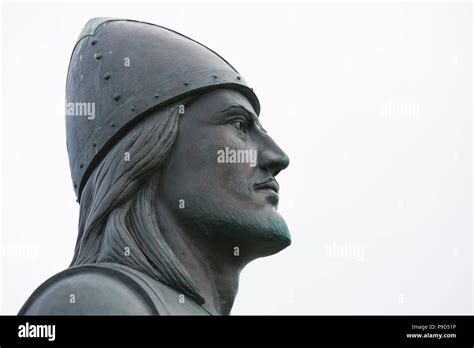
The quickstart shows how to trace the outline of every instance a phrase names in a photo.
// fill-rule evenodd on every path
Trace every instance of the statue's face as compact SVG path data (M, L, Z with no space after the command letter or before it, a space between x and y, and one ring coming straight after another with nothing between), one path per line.
M275 180L275 176L289 165L289 159L262 127L251 104L243 94L233 90L223 89L210 92L200 97L189 106L181 117L177 138L162 173L159 191L159 206L175 216L173 220L181 225L191 238L216 250L233 255L238 246L240 255L248 260L278 252L290 244L291 240L286 224L277 211L279 187Z

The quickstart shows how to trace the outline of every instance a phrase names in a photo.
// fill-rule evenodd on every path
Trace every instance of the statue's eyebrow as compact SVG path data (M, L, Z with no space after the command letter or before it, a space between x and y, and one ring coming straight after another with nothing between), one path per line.
M242 112L248 117L250 117L253 123L261 130L266 133L266 131L262 126L259 120L257 115L253 112L249 111L247 108L240 104L233 104L221 110L221 113L225 113L229 111L234 109L238 110Z
M250 111L246 108L240 104L234 104L227 107L220 111L223 113L230 111L228 110L236 109L241 111L248 115L253 117L257 117L254 113Z

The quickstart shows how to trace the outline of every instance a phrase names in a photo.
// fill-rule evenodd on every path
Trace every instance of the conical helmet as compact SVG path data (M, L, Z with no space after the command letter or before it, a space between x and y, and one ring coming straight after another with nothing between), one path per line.
M230 88L239 90L247 97L258 114L260 110L259 102L255 94L235 68L215 52L203 45L175 31L156 25L133 20L109 18L94 18L88 22L79 37L72 53L68 71L66 89L66 119L67 145L74 190L79 202L82 190L91 172L113 145L135 124L161 106L178 100L194 93L219 88Z

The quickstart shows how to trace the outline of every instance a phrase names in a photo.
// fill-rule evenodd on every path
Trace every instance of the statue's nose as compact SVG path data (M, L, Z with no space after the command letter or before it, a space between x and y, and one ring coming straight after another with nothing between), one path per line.
M274 177L281 171L288 167L290 161L288 156L275 142L270 136L266 135L264 141L264 143L260 152L259 161L259 166L263 169L269 171Z

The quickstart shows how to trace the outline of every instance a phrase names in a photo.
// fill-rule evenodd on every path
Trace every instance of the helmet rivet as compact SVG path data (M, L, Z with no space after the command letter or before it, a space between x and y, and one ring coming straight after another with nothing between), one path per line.
M96 53L95 52L94 57L96 60L100 60L102 58L102 54L100 53Z
M113 95L113 99L116 101L120 100L121 97L120 94L116 93Z
M237 80L240 80L242 78L239 76L237 76Z
M189 85L189 82L185 81L187 82L184 82L184 85L187 86Z
M112 74L110 72L106 72L103 76L103 77L105 80L109 80L110 79Z
M115 123L114 123L110 125L112 126L110 127L115 127Z
M77 184L74 183L74 188L77 188Z
M215 80L216 78L217 80L218 76L214 74L213 76Z
M156 93L154 96L155 99L158 99L159 97L158 93L157 95Z
M79 168L80 166L81 170L83 168L83 164L80 164Z
M97 145L94 141L93 146L93 147L97 147L95 146Z
M131 106L130 109L131 111L135 111L136 110L135 106Z
M94 38L91 42L91 45L95 45L97 42L96 38L95 40Z

